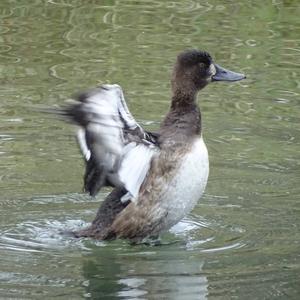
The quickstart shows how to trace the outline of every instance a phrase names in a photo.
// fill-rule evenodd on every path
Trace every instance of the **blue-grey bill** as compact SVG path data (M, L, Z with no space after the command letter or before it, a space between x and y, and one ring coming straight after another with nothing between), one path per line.
M216 69L216 74L212 77L212 81L238 81L246 78L247 77L243 74L231 71L224 68L216 64L214 64L214 65Z

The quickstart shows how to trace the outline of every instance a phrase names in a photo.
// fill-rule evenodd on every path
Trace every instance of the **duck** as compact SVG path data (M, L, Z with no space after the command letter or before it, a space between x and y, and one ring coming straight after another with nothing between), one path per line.
M108 186L113 188L102 202L93 221L89 227L73 232L75 237L87 237L99 240L125 239L135 243L143 242L147 239L156 238L162 233L167 231L190 213L202 196L208 181L209 169L209 160L207 148L203 140L201 111L197 103L197 93L210 83L223 81L234 82L247 78L244 74L231 71L216 64L208 52L195 49L188 49L178 54L171 77L171 89L172 93L170 107L157 132L151 132L144 129L134 118L128 108L122 88L116 84L105 84L77 94L63 107L57 110L59 114L78 126L77 140L85 162L84 191L95 197L103 187Z

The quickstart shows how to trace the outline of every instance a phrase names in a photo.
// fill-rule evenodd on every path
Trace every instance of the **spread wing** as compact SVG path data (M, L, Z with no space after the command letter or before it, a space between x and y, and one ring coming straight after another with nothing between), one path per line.
M103 186L108 186L121 187L127 189L127 194L122 197L122 201L133 200L137 197L140 187L144 180L150 167L151 158L159 151L157 144L157 135L145 131L135 120L129 111L121 87L117 85L110 85L106 84L80 94L73 99L66 107L58 111L61 114L80 127L77 133L77 138L79 146L86 162L86 168L84 178L84 188L90 195L95 196Z

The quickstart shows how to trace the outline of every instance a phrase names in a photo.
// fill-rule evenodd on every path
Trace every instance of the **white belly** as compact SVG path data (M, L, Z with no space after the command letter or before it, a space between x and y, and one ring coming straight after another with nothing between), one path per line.
M204 192L207 182L209 171L209 162L207 149L202 137L195 141L190 152L186 154L179 166L178 170L175 176L164 193L164 206L168 212L165 222L165 229L168 229L177 223L192 210Z

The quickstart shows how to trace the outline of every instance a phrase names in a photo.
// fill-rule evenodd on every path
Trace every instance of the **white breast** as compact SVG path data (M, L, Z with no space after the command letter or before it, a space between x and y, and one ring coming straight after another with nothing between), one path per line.
M163 206L168 210L165 227L168 229L177 223L191 211L201 197L205 189L207 182L209 171L209 162L207 149L202 137L195 141L190 152L185 155L180 164L177 172L175 176L164 192L163 200Z

